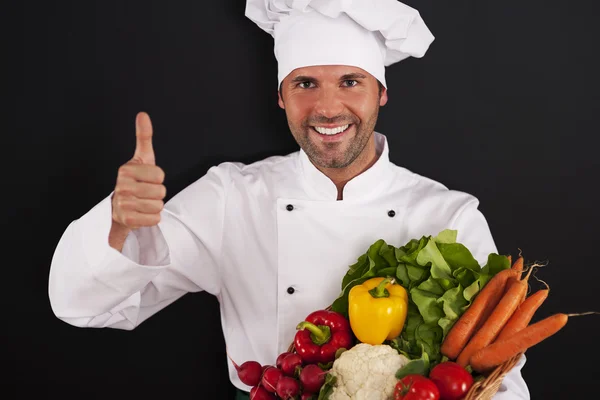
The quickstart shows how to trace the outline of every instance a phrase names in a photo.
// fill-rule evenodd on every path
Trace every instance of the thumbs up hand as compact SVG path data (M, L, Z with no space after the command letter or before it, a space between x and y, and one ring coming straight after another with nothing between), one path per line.
M143 226L147 227L157 225L160 221L160 213L164 205L163 199L166 195L166 189L163 184L165 175L162 169L155 165L155 156L152 143L153 130L149 116L141 111L136 117L136 146L133 158L119 168L116 184L112 200L112 225L108 243L114 248L120 251L127 235L132 230Z

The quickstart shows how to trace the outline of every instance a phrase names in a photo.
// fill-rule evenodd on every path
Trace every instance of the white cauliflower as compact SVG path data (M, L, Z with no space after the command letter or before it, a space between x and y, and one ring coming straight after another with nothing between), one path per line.
M409 359L388 345L373 345L360 343L341 354L335 361L329 373L337 378L329 400L393 400L394 389L398 380L395 376L397 370L408 363Z

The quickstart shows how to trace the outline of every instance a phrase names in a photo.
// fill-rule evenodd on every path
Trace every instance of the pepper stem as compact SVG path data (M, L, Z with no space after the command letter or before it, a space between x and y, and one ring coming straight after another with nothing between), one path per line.
M381 281L378 285L378 286L368 291L374 298L390 297L389 291L384 287L389 283L394 283L394 279L389 277Z
M320 325L318 326L312 323L307 321L303 321L298 324L296 329L300 330L307 329L310 333L311 340L317 345L322 345L328 342L331 337L331 327L324 325Z

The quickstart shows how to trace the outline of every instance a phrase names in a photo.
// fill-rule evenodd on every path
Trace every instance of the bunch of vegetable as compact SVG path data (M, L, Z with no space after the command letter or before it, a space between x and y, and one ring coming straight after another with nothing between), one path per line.
M349 269L343 278L340 295L327 309L314 311L298 324L292 347L278 357L274 366L262 366L253 360L236 367L241 381L252 387L250 400L278 399L325 400L357 399L382 400L458 400L464 398L477 380L481 379L493 369L552 335L565 326L568 317L575 314L556 314L530 325L531 319L549 294L549 288L541 289L527 297L529 279L536 264L524 272L524 259L520 255L513 265L511 257L491 253L482 268L466 247L456 241L457 231L445 230L436 235L411 240L403 246L395 247L378 239Z
M509 257L492 253L488 257L487 262L482 268L465 245L456 242L457 230L444 230L436 236L425 236L419 239L413 239L401 247L396 247L380 240L371 245L367 252L359 257L356 263L350 266L342 281L341 293L331 306L332 310L347 316L353 321L352 311L356 304L350 295L357 287L374 278L391 278L396 286L406 291L407 301L403 326L395 331L393 337L385 337L386 342L410 359L421 359L426 357L431 367L440 362L443 356L440 350L442 343L453 325L468 308L482 288L498 273L511 268ZM370 330L379 329L381 322L368 324ZM360 330L360 324L352 324L352 330Z

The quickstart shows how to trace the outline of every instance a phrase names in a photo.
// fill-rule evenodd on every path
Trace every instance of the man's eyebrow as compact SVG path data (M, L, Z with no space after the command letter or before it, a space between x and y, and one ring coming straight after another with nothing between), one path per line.
M339 79L343 81L345 80L364 79L368 78L364 75L360 73L351 73L349 74L344 75Z
M317 81L315 78L307 76L301 76L303 75L295 77L291 80L292 83L305 82L315 82Z

